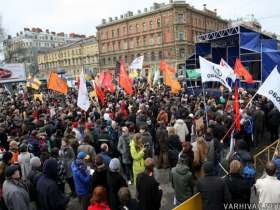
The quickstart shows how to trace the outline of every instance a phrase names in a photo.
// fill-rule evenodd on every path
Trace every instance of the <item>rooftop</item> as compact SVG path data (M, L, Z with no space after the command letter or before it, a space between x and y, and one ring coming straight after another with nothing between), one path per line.
M145 8L144 8L143 12L139 9L135 15L132 11L128 11L124 14L120 15L120 17L114 17L116 18L110 17L108 18L108 22L106 19L102 19L102 23L96 27L97 29L112 25L123 22L124 21L146 16L148 15L155 14L159 12L168 10L176 6L184 6L198 13L203 15L221 20L227 22L227 21L218 16L217 15L217 11L216 9L212 11L212 10L207 9L206 4L203 5L205 9L201 10L197 9L190 5L185 2L187 1L177 1L169 0L169 4L161 3L155 3L149 8L151 9Z

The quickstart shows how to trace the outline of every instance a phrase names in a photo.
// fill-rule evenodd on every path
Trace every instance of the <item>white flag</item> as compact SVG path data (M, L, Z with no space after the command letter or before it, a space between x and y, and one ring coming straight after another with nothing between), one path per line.
M201 78L203 83L206 82L216 81L219 82L227 88L228 88L230 92L232 91L231 87L228 84L226 80L227 76L227 74L221 66L213 63L207 60L202 57L199 57L200 66L201 72Z
M221 66L223 67L225 72L227 73L227 77L231 79L233 83L234 81L235 83L236 77L236 76L234 72L234 71L223 58L221 58L220 65Z
M262 85L256 93L264 96L273 102L273 103L277 108L280 112L280 74L277 68L277 66L275 66L275 68L273 70Z
M86 85L86 81L83 73L82 71L79 77L80 81L79 85L78 94L77 106L81 108L82 110L87 111L90 106L90 102L89 100L88 93Z
M153 84L154 85L156 85L158 82L160 76L160 72L159 69L156 69L154 73Z
M142 69L143 67L144 56L140 56L136 58L135 58L131 64L130 63L129 70L131 70Z

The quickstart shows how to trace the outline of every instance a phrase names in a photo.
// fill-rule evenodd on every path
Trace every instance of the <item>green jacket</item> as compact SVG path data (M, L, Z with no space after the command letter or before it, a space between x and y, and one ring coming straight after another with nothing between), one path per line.
M192 178L192 174L188 166L181 164L177 164L176 167L172 168L171 173L170 180L171 178L172 187L174 188L175 192L175 196L178 203L182 203L183 202L192 196L192 189L193 185Z
M130 150L133 161L133 166L134 180L136 180L138 174L144 171L144 149L142 149L138 151L136 150L136 146L134 142L134 140L133 139L130 143Z

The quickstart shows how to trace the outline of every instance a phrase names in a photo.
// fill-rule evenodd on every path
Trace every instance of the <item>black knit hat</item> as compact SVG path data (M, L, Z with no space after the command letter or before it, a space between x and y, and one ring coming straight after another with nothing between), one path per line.
M10 165L12 166L8 166L5 171L5 176L8 178L12 176L18 169L19 171L19 166L17 165Z

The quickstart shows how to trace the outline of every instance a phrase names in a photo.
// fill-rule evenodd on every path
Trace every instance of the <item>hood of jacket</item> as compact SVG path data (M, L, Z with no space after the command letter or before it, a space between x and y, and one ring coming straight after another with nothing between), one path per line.
M183 175L188 174L186 173L190 170L188 166L181 164L177 164L176 169L175 167L175 172L178 174Z
M58 164L56 160L54 159L50 159L46 160L43 166L43 172L47 177L51 179L56 180L56 179L58 175Z
M176 124L182 125L185 124L184 120L180 119L177 119L175 123Z

